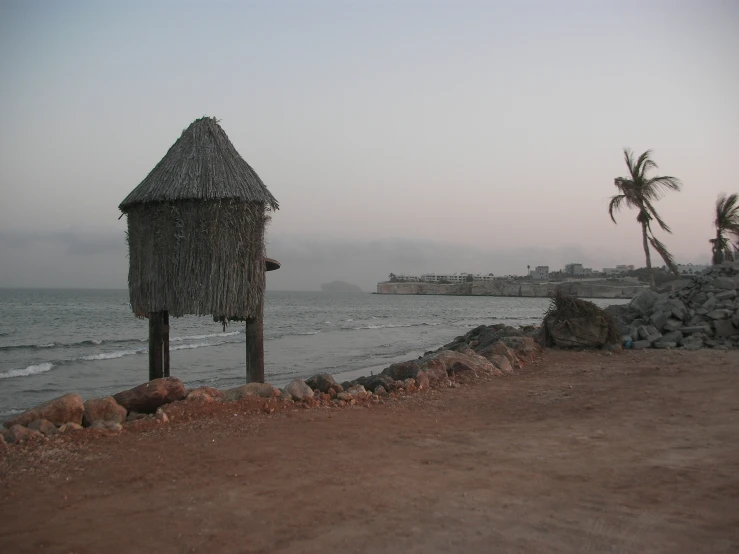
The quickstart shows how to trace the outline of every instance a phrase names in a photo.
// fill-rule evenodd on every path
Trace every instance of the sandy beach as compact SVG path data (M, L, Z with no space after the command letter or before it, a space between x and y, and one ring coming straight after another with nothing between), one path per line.
M254 401L211 405L199 414L137 431L100 437L89 431L43 445L15 448L0 466L0 552L122 553L152 551L165 553L216 552L247 553L374 552L634 552L739 552L739 351L656 351L618 353L549 351L515 375L484 378L452 388L433 389L370 407L287 409L268 414Z

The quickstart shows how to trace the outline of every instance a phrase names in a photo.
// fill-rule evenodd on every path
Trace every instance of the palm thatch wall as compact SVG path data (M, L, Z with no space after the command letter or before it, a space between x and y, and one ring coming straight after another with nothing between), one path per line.
M139 186L135 188L121 204L120 209L128 216L129 272L129 293L133 313L144 316L152 312L167 311L175 317L187 314L210 315L219 320L259 317L265 288L265 256L264 233L270 210L278 210L278 204L256 173L241 157L215 119L203 117L192 124Z

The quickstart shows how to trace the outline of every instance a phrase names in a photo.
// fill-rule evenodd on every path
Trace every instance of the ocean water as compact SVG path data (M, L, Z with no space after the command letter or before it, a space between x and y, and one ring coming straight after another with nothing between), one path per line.
M415 358L426 350L436 348L480 324L504 323L512 325L539 324L550 300L538 298L411 296L309 292L268 292L265 307L265 380L279 386L297 377L307 377L318 372L341 374L382 368L394 362ZM148 323L131 314L127 290L42 290L0 289L0 420L64 393L77 391L84 399L119 392L148 380ZM225 329L207 317L170 318L171 375L180 378L189 386L209 385L223 389L245 383L245 340L243 324L231 324ZM595 302L604 306L618 301L604 300Z

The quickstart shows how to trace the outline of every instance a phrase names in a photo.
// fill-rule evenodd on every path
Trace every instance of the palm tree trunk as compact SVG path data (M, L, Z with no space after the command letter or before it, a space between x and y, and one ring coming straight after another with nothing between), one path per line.
M647 225L644 223L642 223L643 241L643 246L645 254L646 262L646 266L648 271L650 288L655 288L654 272L651 264L651 260L647 232Z

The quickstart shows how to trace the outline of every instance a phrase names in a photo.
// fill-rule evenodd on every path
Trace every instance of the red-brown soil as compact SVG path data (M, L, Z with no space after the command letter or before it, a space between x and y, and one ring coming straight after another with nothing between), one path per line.
M739 553L739 351L695 351L645 351L616 354L547 351L538 363L509 376L420 393L387 404L363 407L278 410L269 416L246 403L208 407L209 416L187 422L183 416L168 424L114 435L85 431L38 446L11 447L9 458L0 464L0 552L127 553L257 553L434 553L575 553Z

